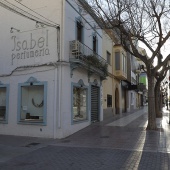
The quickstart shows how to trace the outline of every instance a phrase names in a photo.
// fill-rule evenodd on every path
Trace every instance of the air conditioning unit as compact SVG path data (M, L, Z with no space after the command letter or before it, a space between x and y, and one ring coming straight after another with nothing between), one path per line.
M71 43L72 48L70 49L72 49L72 53L76 53L80 52L80 45L78 40L76 40L72 41L72 45Z

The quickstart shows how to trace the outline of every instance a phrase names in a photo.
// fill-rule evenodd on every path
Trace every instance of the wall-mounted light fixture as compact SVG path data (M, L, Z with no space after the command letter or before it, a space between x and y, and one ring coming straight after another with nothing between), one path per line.
M43 27L44 27L44 24L40 23L41 22L36 21L36 25L35 26L36 28Z
M21 31L13 27L11 27L10 32L11 33L15 32L14 31L14 30L18 32L19 32Z

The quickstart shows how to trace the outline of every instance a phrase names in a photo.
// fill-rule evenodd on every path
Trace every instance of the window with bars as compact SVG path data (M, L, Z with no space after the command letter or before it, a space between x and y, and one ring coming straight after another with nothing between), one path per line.
M108 93L107 98L107 107L112 107L112 95L109 95Z

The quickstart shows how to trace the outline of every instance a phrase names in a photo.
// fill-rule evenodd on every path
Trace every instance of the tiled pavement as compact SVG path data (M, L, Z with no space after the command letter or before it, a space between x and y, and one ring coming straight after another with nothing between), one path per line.
M158 131L146 131L147 119L146 107L133 113L126 113L121 115L117 115L110 119L100 122L95 123L88 127L64 139L60 140L34 138L22 137L6 136L0 135L0 170L40 170L81 170L114 170L125 169L129 170L133 169L146 170L166 170L170 169L170 130L168 122L169 111L164 110L164 117L161 119L157 119Z

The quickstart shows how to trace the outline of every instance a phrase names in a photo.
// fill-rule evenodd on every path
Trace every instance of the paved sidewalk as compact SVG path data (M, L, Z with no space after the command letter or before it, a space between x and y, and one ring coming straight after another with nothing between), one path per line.
M133 113L125 113L121 115L116 115L112 118L106 120L102 122L98 122L64 139L60 140L33 138L8 136L0 135L0 170L49 170L99 170L129 170L133 169L146 170L170 170L170 130L168 122L169 122L169 112L165 108L163 115L164 115L162 119L157 119L158 131L146 131L147 119L146 107Z
M100 123L95 123L88 127L64 139L54 142L54 145L66 146L83 147L109 148L116 149L134 150L141 151L159 152L170 153L170 130L168 122L169 118L168 117L168 112L164 109L164 117L161 119L157 119L157 123L158 131L146 131L147 121L147 116L146 107L133 113L128 113L121 115L117 115L113 118ZM130 117L131 121L129 119ZM127 119L128 123L127 125Z

